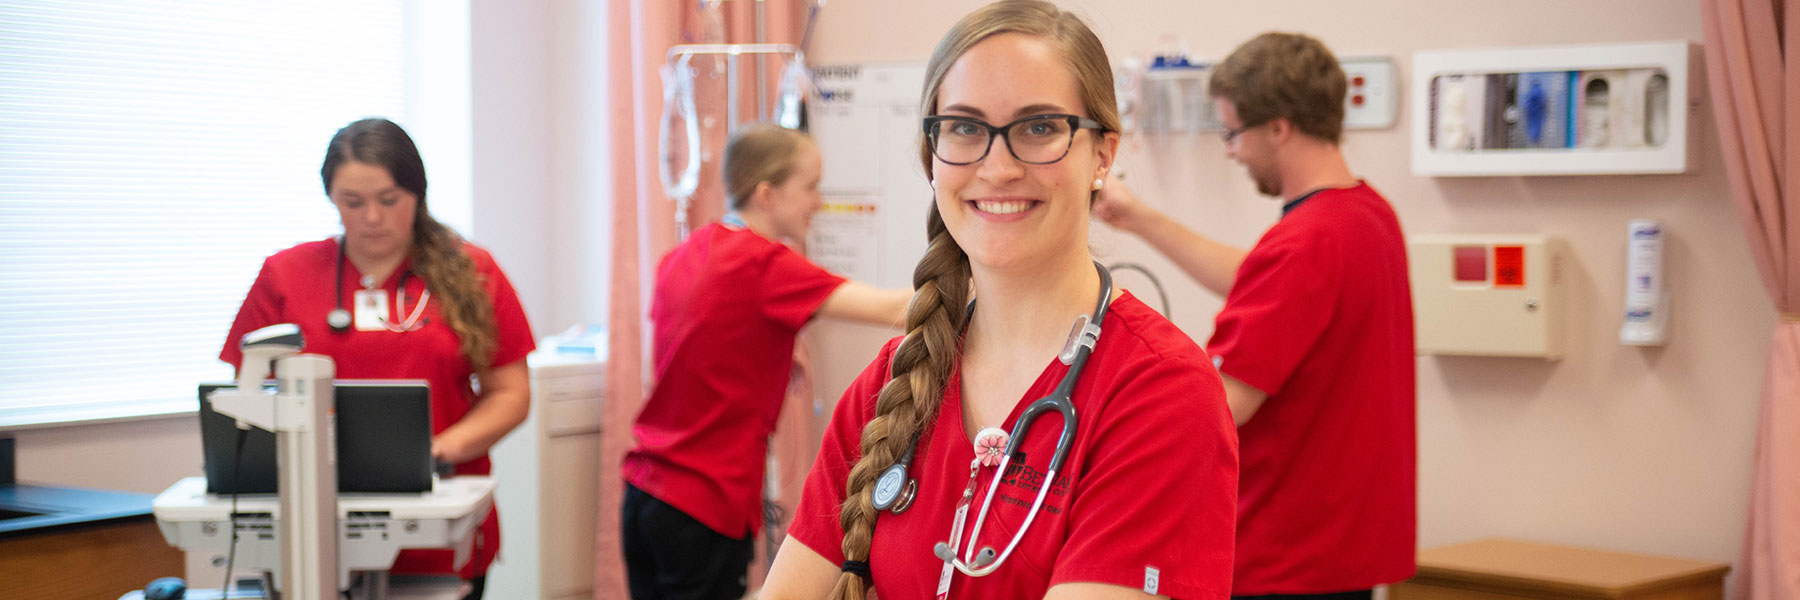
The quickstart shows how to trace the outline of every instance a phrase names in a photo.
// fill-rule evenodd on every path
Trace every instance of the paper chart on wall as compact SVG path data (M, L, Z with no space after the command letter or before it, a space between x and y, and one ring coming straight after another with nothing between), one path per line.
M924 218L933 194L918 162L919 121L917 99L923 78L922 65L850 65L815 67L818 91L809 101L809 130L820 146L824 170L821 187L825 205L813 218L807 248L813 261L851 279L889 288L910 287L912 269L925 248Z
M826 196L824 205L813 217L807 248L809 256L819 266L850 279L861 281L872 281L880 275L878 222L875 198L863 196Z

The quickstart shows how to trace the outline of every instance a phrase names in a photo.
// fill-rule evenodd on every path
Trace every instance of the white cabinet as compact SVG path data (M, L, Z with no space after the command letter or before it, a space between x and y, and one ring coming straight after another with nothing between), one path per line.
M1477 176L1683 173L1693 166L1693 150L1688 125L1697 105L1689 65L1696 61L1697 46L1685 41L1668 42L1416 52L1413 59L1412 126L1412 173L1429 176Z
M525 422L490 451L498 486L494 498L501 516L502 552L488 575L486 598L564 600L593 598L599 487L600 427L604 396L606 362L589 357L538 352L529 357L533 409Z

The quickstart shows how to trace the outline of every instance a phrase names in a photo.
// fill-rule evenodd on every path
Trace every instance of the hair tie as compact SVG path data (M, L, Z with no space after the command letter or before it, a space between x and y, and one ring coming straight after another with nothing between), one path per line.
M841 568L842 572L854 574L866 580L872 581L872 576L870 566L867 561L855 561L847 560L842 563Z

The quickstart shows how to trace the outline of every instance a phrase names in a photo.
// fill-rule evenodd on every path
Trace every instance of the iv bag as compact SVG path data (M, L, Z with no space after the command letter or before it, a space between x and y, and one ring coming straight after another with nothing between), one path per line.
M691 55L683 55L674 66L664 65L661 71L663 82L663 112L659 130L658 169L665 194L678 200L683 200L693 195L697 189L700 166L700 143L695 96L695 74L689 63ZM680 135L674 131L678 126L681 130Z
M770 116L771 121L782 127L799 130L803 130L805 125L804 105L802 101L811 88L811 73L805 66L803 55L796 54L787 64L783 71L779 85L777 98Z

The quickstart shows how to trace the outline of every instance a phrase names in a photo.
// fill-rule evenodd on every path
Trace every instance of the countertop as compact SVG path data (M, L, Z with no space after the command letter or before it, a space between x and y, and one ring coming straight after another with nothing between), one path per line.
M56 529L114 520L151 516L153 495L63 486L50 486L26 484L0 484L0 538L35 534ZM19 516L20 512L41 514Z

